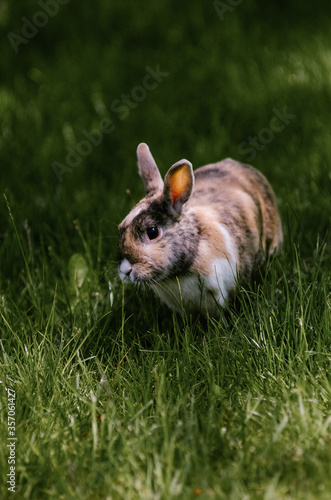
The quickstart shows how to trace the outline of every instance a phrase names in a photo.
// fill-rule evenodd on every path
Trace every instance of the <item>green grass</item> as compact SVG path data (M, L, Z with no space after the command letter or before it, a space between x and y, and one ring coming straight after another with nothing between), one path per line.
M0 499L12 498L6 482L9 471L8 424L9 409L6 388L15 390L15 459L16 499L216 499L232 500L329 499L331 488L331 264L330 242L331 200L330 82L331 56L329 39L330 3L323 0L317 9L297 0L272 2L245 0L221 20L212 2L108 2L100 0L81 6L68 1L16 54L7 37L10 32L21 35L23 16L31 20L42 7L36 1L4 2L0 9L1 49L0 118L1 198L0 237ZM240 145L251 137L268 137L260 131L269 128L276 109L294 115L286 126L258 149L252 163L268 177L277 195L285 234L284 252L273 261L260 283L247 290L238 290L236 304L220 321L174 316L152 296L123 288L116 276L117 225L144 192L136 169L135 148L140 141L148 142L163 174L177 160L186 156L196 167L228 156L247 162ZM115 126L60 182L51 166L55 162L65 164L68 147L75 151L89 130L98 129L105 118ZM125 109L125 119L114 109L114 101L123 101L123 94L138 96L149 68L157 69L166 74L158 85Z

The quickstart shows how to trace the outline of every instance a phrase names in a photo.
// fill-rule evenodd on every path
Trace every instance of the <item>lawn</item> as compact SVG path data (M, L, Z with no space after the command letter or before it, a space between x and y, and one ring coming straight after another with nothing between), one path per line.
M239 0L199 2L145 1L75 3L69 0L2 1L0 8L0 157L1 161L0 234L0 499L109 500L127 499L328 500L331 494L331 129L330 125L331 85L330 2ZM267 176L276 193L285 234L283 253L273 260L260 281L237 291L236 304L219 320L172 314L150 294L123 287L117 276L117 226L144 193L136 165L135 149L139 142L148 142L163 175L175 161L187 157L195 167L227 157L251 163Z

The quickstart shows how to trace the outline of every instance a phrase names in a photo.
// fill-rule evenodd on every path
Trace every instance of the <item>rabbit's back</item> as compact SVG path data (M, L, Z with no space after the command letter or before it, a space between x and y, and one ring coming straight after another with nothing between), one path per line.
M203 224L210 229L210 224L214 222L213 227L219 230L221 226L225 232L229 234L237 250L239 271L244 278L249 277L253 269L262 264L266 256L272 254L276 248L280 247L283 239L280 219L278 213L274 192L264 175L253 167L249 165L242 164L231 159L226 159L220 162L201 167L194 171L195 179L195 185L192 195L187 204L200 217Z

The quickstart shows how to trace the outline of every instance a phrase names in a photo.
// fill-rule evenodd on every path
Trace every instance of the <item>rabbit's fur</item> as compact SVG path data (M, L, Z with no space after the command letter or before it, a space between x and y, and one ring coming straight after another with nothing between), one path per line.
M119 275L123 282L149 286L171 309L181 311L183 306L187 312L201 312L216 315L230 298L239 277L244 281L250 280L251 276L282 243L282 229L273 191L265 177L253 167L228 159L201 167L193 172L191 163L186 160L179 161L170 168L163 181L156 164L146 144L141 143L137 150L139 172L145 185L146 195L132 210L119 226Z

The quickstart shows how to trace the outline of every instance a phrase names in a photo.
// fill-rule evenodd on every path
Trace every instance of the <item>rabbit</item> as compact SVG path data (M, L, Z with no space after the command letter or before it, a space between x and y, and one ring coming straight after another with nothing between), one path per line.
M131 211L119 226L118 269L120 279L126 284L130 283L152 289L171 310L182 312L183 308L188 313L218 316L230 301L239 279L244 282L250 280L253 272L259 269L276 250L281 248L283 237L281 223L273 190L264 176L252 166L239 163L229 158L219 162L203 166L193 171L191 163L185 159L176 162L168 171L163 180L147 144L141 143L137 147L138 168L147 194Z

